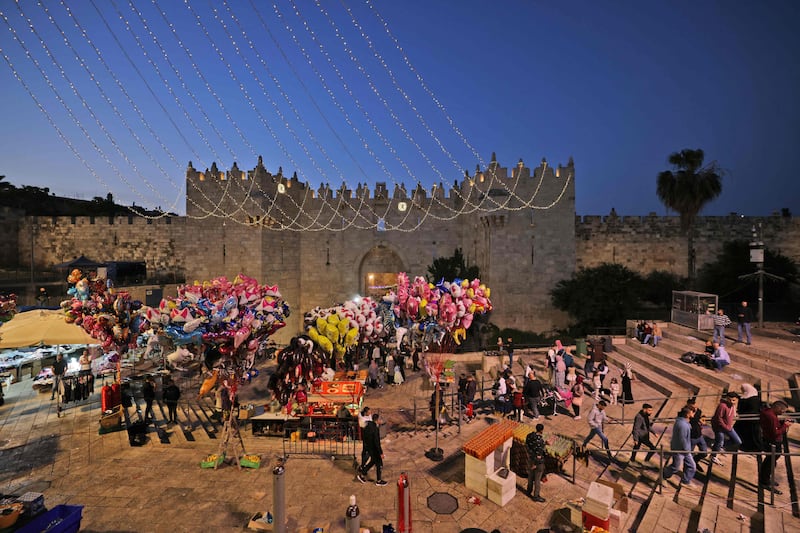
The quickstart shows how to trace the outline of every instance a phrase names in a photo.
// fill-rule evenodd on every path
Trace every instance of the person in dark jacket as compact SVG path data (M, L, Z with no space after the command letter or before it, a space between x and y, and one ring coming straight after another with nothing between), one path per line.
M773 448L778 452L783 451L783 442L784 436L788 431L791 421L779 418L785 412L788 407L787 403L782 400L778 400L772 403L772 406L761 411L760 416L760 423L763 436L763 446L765 452L771 452ZM766 490L771 490L776 494L782 494L782 491L777 489L777 483L774 482L774 458L770 455L765 455L762 461L761 468L759 472L759 485Z
M148 376L145 380L142 390L143 398L145 401L146 406L144 416L145 420L154 420L153 402L155 399L155 383L152 377Z
M753 385L744 382L741 386L741 395L737 407L737 419L734 424L734 429L741 439L742 443L740 449L744 451L762 451L762 445L761 432L758 417L762 407L758 391Z
M368 462L360 467L356 478L362 483L367 483L367 474L371 467L376 466L376 473L377 479L375 483L378 487L387 485L386 481L382 479L383 458L384 456L380 441L380 432L378 427L379 413L372 414L372 420L368 422L362 433L363 437L363 444L369 457Z
M533 418L535 420L539 419L540 415L538 408L538 405L541 399L543 391L543 387L542 382L537 379L534 372L532 370L528 376L528 380L523 388L523 395L527 402Z
M540 494L542 476L545 469L545 465L546 443L543 437L544 424L537 424L534 432L528 434L525 442L528 453L529 461L529 469L526 493L530 496L533 488L533 500L540 503L546 501Z
M637 450L643 445L647 446L650 450L645 457L645 462L650 460L654 454L656 449L655 445L650 440L650 434L655 434L650 421L650 416L652 413L652 405L645 403L635 417L633 426L632 435L634 443L630 461L635 463L636 459Z
M691 450L693 451L695 447L698 447L701 453L693 454L693 458L696 465L696 471L702 473L703 469L699 465L699 461L707 458L708 445L702 433L702 427L705 423L702 410L696 407L696 398L689 398L685 407L692 413L690 420L690 438Z
M752 311L748 306L748 301L742 301L741 304L737 310L737 321L738 337L737 342L743 342L743 329L746 336L746 343L749 347L752 341L750 325L753 317Z
M169 418L168 422L173 423L178 423L177 418L177 406L182 392L174 382L170 381L169 385L163 390L163 398L168 408L168 412Z

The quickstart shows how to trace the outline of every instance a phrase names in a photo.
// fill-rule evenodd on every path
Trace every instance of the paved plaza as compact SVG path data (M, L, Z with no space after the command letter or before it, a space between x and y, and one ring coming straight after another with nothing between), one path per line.
M760 501L755 482L755 458L742 456L738 462L735 503L727 505L731 457L726 457L726 466L697 476L691 487L677 487L674 482L664 482L662 491L657 490L659 455L644 466L628 463L632 417L645 398L656 406L656 431L668 430L659 443L668 445L673 412L685 399L676 385L673 399L666 398L645 376L634 381L635 406L627 406L623 423L612 423L607 432L613 448L621 448L611 465L597 452L588 463L567 461L563 475L549 475L541 493L548 501L538 504L521 491L527 480L518 477L516 496L502 507L482 497L478 504L468 501L475 493L465 487L463 443L499 419L487 405L470 424L444 426L438 438L445 458L440 464L427 459L424 452L434 446L435 434L427 424L415 426L409 420L428 420L429 385L419 372L402 384L368 392L363 403L381 412L387 421L383 443L387 487L359 483L355 478L352 459L326 456L289 456L285 471L288 532L301 532L324 526L324 531L344 531L344 517L350 495L356 495L363 526L379 532L383 524L397 524L397 478L402 471L409 474L414 532L456 533L468 528L506 533L535 531L569 521L569 504L585 496L590 483L599 479L619 483L629 498L624 531L686 531L708 522L720 532L734 531L722 524L737 524L737 531L771 531L777 519L783 531L800 531L800 520L793 517L785 467L779 466L776 473L785 491L770 505ZM164 425L160 407L155 410L162 438L152 424L144 447L130 447L126 430L98 435L99 393L80 405L67 406L60 418L48 394L34 391L28 376L7 389L5 405L0 410L0 490L5 494L43 492L48 509L63 503L83 506L82 530L156 532L198 531L243 531L253 513L272 510L274 463L283 453L282 438L253 436L248 422L241 427L246 452L263 456L261 469L240 469L228 463L215 470L200 469L199 461L217 450L219 440L212 438L182 409L181 427ZM552 432L582 439L589 433L586 421L560 415L539 420ZM437 492L453 496L458 506L451 514L439 514L430 508L427 500ZM242 392L241 403L263 402L266 372ZM519 350L517 359L541 369L543 353ZM623 418L623 405L613 405L607 411L616 420ZM797 451L798 425L790 432L792 451ZM475 364L489 371L496 361L481 362L478 355ZM184 401L195 402L192 391L184 390ZM582 411L588 412L593 400L587 395ZM714 408L716 398L706 402ZM589 446L596 452L597 440Z

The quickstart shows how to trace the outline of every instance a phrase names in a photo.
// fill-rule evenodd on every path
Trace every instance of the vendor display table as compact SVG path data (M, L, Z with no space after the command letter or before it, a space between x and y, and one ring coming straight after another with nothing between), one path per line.
M253 436L264 436L283 437L285 424L287 420L296 420L296 418L288 415L283 411L277 412L266 412L249 418L251 425Z
M572 456L574 445L571 438L557 434L542 433L546 442L545 467L545 473L560 473L566 461ZM511 449L511 457L510 466L511 470L521 477L528 478L529 460L527 448L525 442L527 435L536 430L532 425L520 424L513 429L513 443Z

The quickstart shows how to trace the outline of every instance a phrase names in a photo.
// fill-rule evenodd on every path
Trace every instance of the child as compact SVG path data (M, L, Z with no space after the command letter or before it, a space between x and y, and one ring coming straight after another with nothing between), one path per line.
M593 397L595 401L600 401L600 396L602 385L602 383L599 371L595 371L592 377Z
M616 405L620 390L620 385L616 377L611 379L610 386L611 398L610 405Z

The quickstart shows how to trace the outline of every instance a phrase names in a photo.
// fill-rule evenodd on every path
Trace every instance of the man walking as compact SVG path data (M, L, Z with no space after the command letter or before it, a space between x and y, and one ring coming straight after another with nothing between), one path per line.
M747 346L751 345L751 333L750 324L752 320L752 311L748 306L748 301L742 301L737 311L738 335L738 342L743 342L743 328L746 334Z
M704 472L698 462L707 457L708 446L702 432L702 426L704 422L702 410L696 407L696 398L689 398L685 407L692 412L690 419L689 418L691 429L690 438L691 448L692 452L696 446L702 453L693 454L693 458L695 462L697 472Z
M58 354L57 352L56 360L53 365L52 369L53 373L53 384L51 392L51 400L54 400L55 394L59 394L59 388L66 370L67 364L63 359L63 355L60 351Z
M688 408L684 407L678 414L674 424L670 446L672 457L672 462L664 468L663 475L664 479L668 479L674 474L682 471L681 485L690 485L696 471L696 465L690 451L691 445L690 440L691 428L689 420L693 412Z
M358 480L363 484L367 482L367 472L375 465L377 479L375 483L378 487L387 485L386 481L382 479L383 458L383 454L380 441L380 434L378 426L379 413L372 414L372 420L368 422L363 432L364 445L370 458L367 463L362 465L357 475Z
M725 346L725 328L732 323L731 322L730 318L725 314L723 309L719 308L714 318L714 325L713 342L719 342L720 346Z
M725 438L728 437L736 450L741 446L742 441L733 427L736 410L735 404L738 400L738 394L734 392L730 392L720 400L711 421L711 425L715 435L715 442L712 448L713 452L722 452L725 442ZM723 465L717 454L714 454L711 460L714 464Z
M650 450L645 457L644 462L650 461L655 452L656 448L650 440L650 434L656 434L652 428L650 420L650 416L652 413L652 405L645 403L635 417L633 426L632 435L634 443L633 450L630 461L635 463L637 451L644 443Z
M508 354L509 362L509 367L512 371L513 373L513 360L514 344L511 336L507 338L506 350Z
M528 480L526 492L530 497L533 485L533 501L541 503L546 501L540 494L542 476L544 472L545 468L544 460L546 451L546 445L542 433L544 428L544 424L537 424L534 432L529 433L526 438L525 444L528 452L529 464Z
M528 379L523 389L523 395L525 398L534 420L538 420L540 416L538 408L538 404L541 399L543 388L542 384L535 375L535 371L531 370L528 375Z
M587 418L588 423L591 429L589 434L583 442L582 446L585 448L595 435L599 436L602 442L603 448L606 450L609 460L613 460L610 450L608 438L606 436L603 431L604 424L607 419L607 416L604 411L607 406L607 404L603 399L594 405Z
M169 423L178 424L177 415L177 407L181 394L179 387L171 379L163 391L162 395L165 403L168 409L168 413Z
M772 406L761 411L760 416L760 425L762 430L764 450L766 452L773 452L773 446L776 452L782 452L782 447L783 437L788 431L791 421L778 419L784 413L789 405L782 400L778 400L772 403ZM776 494L782 494L782 492L776 488L778 484L774 480L774 468L775 456L769 455L765 455L762 460L761 467L759 473L759 485L766 490L771 490Z

